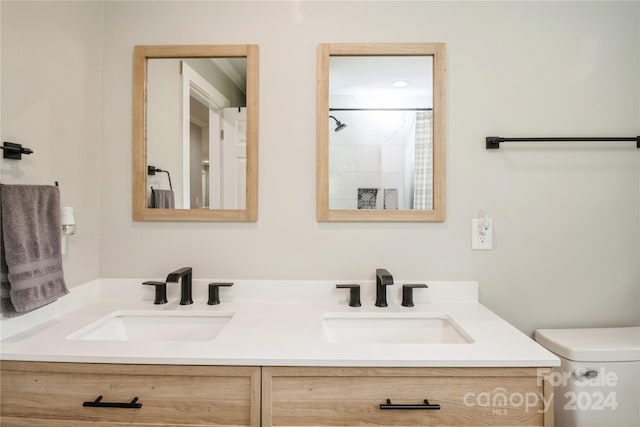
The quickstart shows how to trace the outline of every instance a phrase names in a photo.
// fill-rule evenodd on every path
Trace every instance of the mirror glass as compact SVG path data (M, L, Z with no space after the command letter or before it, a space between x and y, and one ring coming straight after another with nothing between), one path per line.
M318 220L326 221L444 221L444 44L370 44L364 45L328 44L319 46L318 71Z
M139 46L135 48L134 117L134 219L145 220L256 221L257 215L257 47L249 45L231 46Z

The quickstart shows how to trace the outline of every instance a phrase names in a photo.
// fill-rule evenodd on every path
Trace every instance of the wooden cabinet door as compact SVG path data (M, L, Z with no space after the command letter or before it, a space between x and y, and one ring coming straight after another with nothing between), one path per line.
M545 407L544 401L550 401L548 390L534 368L281 368L263 368L263 426L287 427L292 426L546 426L552 426L552 407Z
M260 367L218 367L200 366L51 363L3 361L1 365L1 423L3 427L38 426L54 427L131 425L141 426L260 426ZM84 407L83 402L94 402L100 395L102 404L129 403L136 397L140 408Z

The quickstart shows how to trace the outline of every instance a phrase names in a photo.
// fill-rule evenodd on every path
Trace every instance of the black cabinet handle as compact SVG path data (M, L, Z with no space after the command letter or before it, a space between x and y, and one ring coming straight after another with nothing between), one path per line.
M380 410L394 410L398 409L401 410L441 410L440 404L430 404L428 400L424 399L424 404L392 404L390 400L391 399L387 399L387 404L380 404Z
M130 403L108 402L102 402L103 396L98 396L95 401L89 402L83 402L83 407L94 407L117 408L121 408L138 409L142 407L142 403L137 403L139 397L134 397Z

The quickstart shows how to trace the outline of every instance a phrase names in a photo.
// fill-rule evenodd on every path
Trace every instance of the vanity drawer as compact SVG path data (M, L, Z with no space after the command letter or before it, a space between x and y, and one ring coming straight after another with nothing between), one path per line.
M550 392L542 378L538 379L536 368L263 368L263 426L270 426L461 426L549 426L553 425L552 408L543 409L543 396L548 402ZM380 404L387 404L387 398L395 405L420 405L420 409L381 409ZM428 399L432 409L425 409L424 399ZM433 409L433 405L440 405L440 409Z
M217 367L195 366L53 363L2 361L1 366L1 418L3 427L18 426L83 426L90 423L97 426L124 425L149 426L260 426L260 367ZM99 404L130 403L137 396L140 408L84 407L82 402L94 402L98 396L103 396Z

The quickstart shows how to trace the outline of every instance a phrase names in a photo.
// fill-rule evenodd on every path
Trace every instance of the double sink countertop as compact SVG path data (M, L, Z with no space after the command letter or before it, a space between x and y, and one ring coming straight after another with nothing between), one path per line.
M71 293L54 303L26 315L0 321L0 359L5 360L67 362L203 365L272 366L448 367L557 367L560 362L557 357L478 302L478 284L474 282L426 282L430 288L414 290L414 308L400 306L401 281L387 288L389 307L375 307L375 282L285 281L239 280L232 287L220 288L221 305L207 305L207 280L193 280L193 305L179 306L179 285L168 284L168 304L153 305L154 287L140 285L145 279L100 279L71 289ZM167 313L171 316L228 316L228 321L214 339L203 340L165 339L76 339L89 324L113 313L151 315L148 319L153 324L154 316ZM428 343L412 342L396 343L335 341L328 335L326 319L348 319L353 317L447 319L462 330L466 340L450 343ZM336 289L336 283L360 283L362 307L349 307L349 289Z

